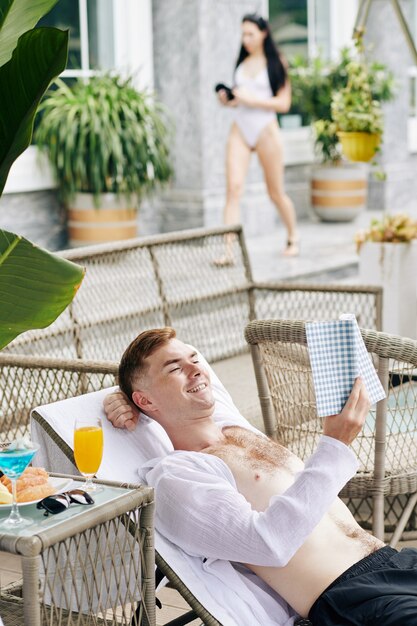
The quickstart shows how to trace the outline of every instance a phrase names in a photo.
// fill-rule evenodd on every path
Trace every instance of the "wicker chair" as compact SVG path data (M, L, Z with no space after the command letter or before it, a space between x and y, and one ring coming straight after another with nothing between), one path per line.
M87 393L115 385L118 369L118 363L36 357L26 357L22 365L21 356L0 353L0 369L2 374L0 378L0 414L3 425L0 440L4 441L28 433L30 411L36 404L45 404ZM180 593L187 601L191 609L187 614L169 622L166 626L180 626L189 622L198 617L210 626L222 626L202 605L158 552L155 553L155 560L159 570ZM16 622L9 622L19 624L20 614L17 608L15 594L12 592L13 599L7 599L7 595L0 598L0 615L16 614ZM72 451L59 440L64 454L73 459ZM53 432L49 432L51 445L58 442ZM47 468L62 471L61 467Z
M29 430L29 418L31 409L38 404L44 404L109 387L115 384L118 367L116 363L103 361L99 362L83 360L25 356L0 353L0 442L9 441L28 434Z
M254 282L242 229L238 226L213 229L196 229L65 251L62 255L86 268L86 276L72 303L50 327L23 333L4 349L4 353L17 354L26 355L95 360L118 360L126 347L141 330L167 325L173 326L180 337L198 348L211 363L247 352L242 330L250 320L268 317L307 319L313 314L316 319L328 319L346 311L354 311L360 325L370 328L379 328L381 321L382 291L381 287L341 285L329 286L282 282L278 284ZM226 236L236 263L229 267L218 268L213 261L223 255Z
M371 409L364 428L352 445L361 465L356 475L341 492L359 523L366 527L372 526L373 534L383 540L385 532L392 532L390 545L395 546L400 538L413 538L417 536L414 516L417 495L417 342L371 330L361 330L366 347L372 357L382 383L387 392L387 399L379 402L376 408ZM245 331L246 340L250 344L266 433L304 459L311 455L317 444L322 427L315 408L315 397L307 345L304 321L282 320L268 320L250 322Z

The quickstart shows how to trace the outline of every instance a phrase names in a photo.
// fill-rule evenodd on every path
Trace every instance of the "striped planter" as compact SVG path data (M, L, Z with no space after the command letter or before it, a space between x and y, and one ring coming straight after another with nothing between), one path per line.
M129 198L110 193L101 194L99 209L94 203L93 195L88 193L77 193L67 208L68 220L69 244L73 247L133 238L137 236L137 210L138 200L134 193Z
M311 178L311 203L313 211L321 220L334 222L351 221L366 207L368 180L368 166L361 164L342 164L333 166L318 166L313 168Z

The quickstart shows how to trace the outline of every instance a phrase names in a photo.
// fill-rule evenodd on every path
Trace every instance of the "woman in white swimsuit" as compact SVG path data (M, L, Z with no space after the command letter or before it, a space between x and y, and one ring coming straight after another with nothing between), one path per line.
M263 170L269 196L277 208L287 231L287 242L283 255L296 256L299 252L295 209L292 202L284 191L284 176L282 142L276 114L288 112L291 102L291 89L287 74L285 61L280 56L272 39L267 21L256 14L244 15L242 22L242 43L236 66L234 79L235 85L232 91L234 98L229 101L225 90L220 90L217 97L224 106L235 107L235 114L227 143L226 160L227 193L224 211L224 224L233 224L240 221L240 210L239 205L252 151L256 151ZM227 264L233 261L228 253L218 264Z

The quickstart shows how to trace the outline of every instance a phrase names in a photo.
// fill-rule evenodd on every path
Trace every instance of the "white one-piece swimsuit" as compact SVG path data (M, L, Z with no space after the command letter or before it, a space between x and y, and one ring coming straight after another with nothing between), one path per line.
M241 132L246 143L251 149L255 148L260 135L262 131L271 121L276 120L276 113L259 108L250 107L240 104L234 110L234 120ZM235 86L239 88L244 88L260 99L265 100L272 98L273 94L270 84L267 69L266 67L253 78L246 76L241 63L236 70L235 75Z

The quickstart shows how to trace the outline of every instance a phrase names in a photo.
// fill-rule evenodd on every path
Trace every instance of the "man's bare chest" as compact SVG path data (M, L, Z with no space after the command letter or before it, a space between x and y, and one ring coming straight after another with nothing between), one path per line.
M292 483L296 472L301 470L303 466L302 461L285 448L273 441L240 427L231 426L223 429L224 441L203 450L204 453L215 455L224 461L231 471L234 477L238 491L242 493L255 510L265 510L271 497L283 493Z

